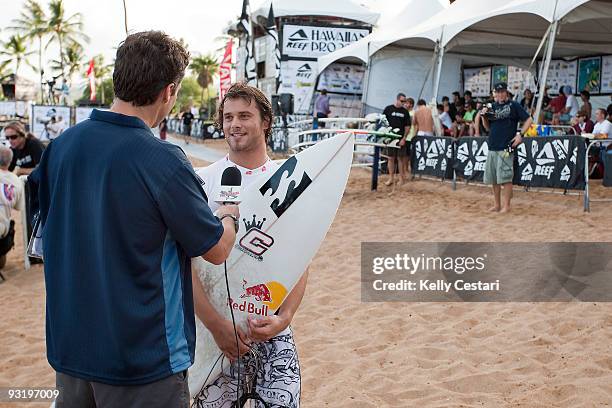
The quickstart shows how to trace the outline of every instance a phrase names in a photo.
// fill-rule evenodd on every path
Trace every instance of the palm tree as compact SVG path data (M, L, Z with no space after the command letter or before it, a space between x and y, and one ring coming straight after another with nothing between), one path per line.
M210 54L193 57L189 66L190 70L197 76L197 81L202 89L201 100L202 106L204 102L204 92L206 89L208 100L209 98L208 89L219 69L219 64L214 56Z
M63 0L51 0L49 4L50 17L49 18L49 25L53 34L52 40L57 40L59 47L59 51L60 57L59 61L62 74L64 74L65 62L64 44L65 44L69 41L78 43L78 38L88 42L89 38L82 32L83 28L82 17L81 13L76 13L67 18L66 15Z
M65 50L64 57L64 66L67 70L67 82L71 85L73 75L83 69L84 59L84 50L82 46L77 42L71 41L67 46ZM62 72L62 64L61 60L52 60L51 65L52 69L56 71Z
M3 62L0 63L0 83L6 78L10 76L10 72L7 69L8 64L9 66L10 60Z
M25 37L18 35L12 35L7 42L2 43L4 50L0 51L0 55L2 55L8 58L5 62L15 62L15 74L17 77L21 63L23 61L30 65L29 61L27 59L30 55L34 53L33 51L28 51Z
M51 29L45 13L39 2L35 0L27 0L20 14L20 18L13 20L14 26L10 28L22 34L29 40L38 39L38 71L40 75L41 97L44 93L43 82L43 77L44 73L42 65L42 57L43 49L42 44L43 38L51 32Z

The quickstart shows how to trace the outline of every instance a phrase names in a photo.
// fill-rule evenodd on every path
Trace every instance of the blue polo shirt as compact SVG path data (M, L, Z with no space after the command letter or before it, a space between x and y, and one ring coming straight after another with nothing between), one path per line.
M136 117L94 110L89 119L67 130L49 145L32 177L39 187L46 289L46 336L48 361L56 371L87 380L116 385L146 384L185 370L194 362L195 326L191 280L190 258L204 254L218 242L223 232L223 227L210 211L197 176L180 148L155 138L146 124Z

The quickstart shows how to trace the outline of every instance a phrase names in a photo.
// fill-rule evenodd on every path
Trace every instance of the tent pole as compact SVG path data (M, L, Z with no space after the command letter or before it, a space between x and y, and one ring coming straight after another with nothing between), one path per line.
M362 116L365 117L366 115L366 109L368 93L369 85L369 79L371 71L372 61L370 54L370 41L367 44L367 56L366 69L363 82L362 105Z
M558 24L558 20L554 20L551 26L549 40L548 38L547 50L541 76L539 79L540 83L539 96L534 117L536 124L540 124L540 118L542 109L544 92L545 92L546 85L548 73L552 57L553 50L556 37Z
M433 97L437 104L437 98L438 96L441 77L441 73L442 67L445 51L445 45L443 45L444 33L444 27L443 25L440 39L438 45L438 56L436 72L434 81Z

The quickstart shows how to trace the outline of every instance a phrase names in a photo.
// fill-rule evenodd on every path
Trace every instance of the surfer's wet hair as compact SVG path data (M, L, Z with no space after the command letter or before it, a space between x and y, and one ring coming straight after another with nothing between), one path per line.
M242 82L238 82L230 87L219 105L216 120L216 125L218 129L223 129L223 118L225 101L240 98L249 103L254 102L258 109L263 122L268 122L268 127L264 130L266 143L272 133L273 111L271 103L262 91L257 88L248 85Z
M130 103L135 106L145 106L153 104L157 99L164 88L171 84L175 84L174 91L175 93L184 76L185 71L189 63L189 53L182 44L160 31L146 31L129 35L121 44L117 51L113 76L113 84L115 96L121 100Z

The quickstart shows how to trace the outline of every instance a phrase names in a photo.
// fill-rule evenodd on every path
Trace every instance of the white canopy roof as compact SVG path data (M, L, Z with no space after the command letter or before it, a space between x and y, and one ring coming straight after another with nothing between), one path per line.
M251 14L256 21L259 18L267 19L271 2L273 3L273 9L275 17L292 16L329 16L348 19L374 25L381 14L371 11L370 9L354 0L267 0Z
M417 26L450 5L448 0L408 0L408 3L398 15L396 11L393 15L387 14L383 14L375 31L370 35L333 53L323 56L318 59L319 69L320 73L328 66L334 62L341 60L348 62L362 62L366 63L368 60L368 46L370 42L374 41L378 38L385 38L400 29ZM393 13L390 9L387 13Z
M438 40L448 51L476 55L501 56L508 58L519 58L532 57L551 21L562 19L564 23L557 38L555 49L555 56L576 56L609 51L612 40L610 19L612 18L612 0L557 0L528 0L458 0L454 4L440 12L424 23L411 29L399 28L379 36L370 43L370 56L389 44L418 49L432 49ZM586 25L585 20L594 20Z

